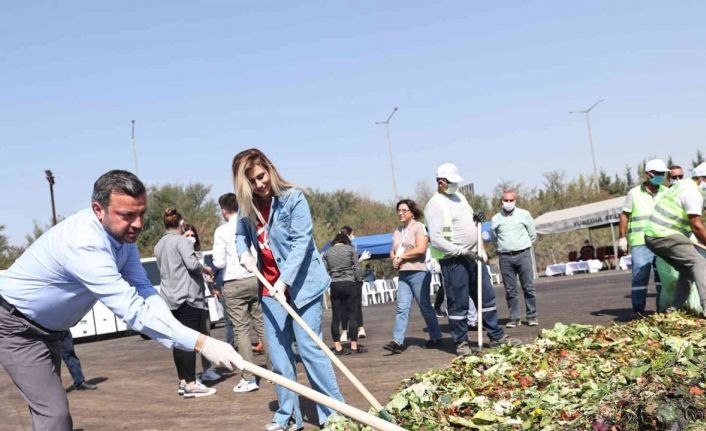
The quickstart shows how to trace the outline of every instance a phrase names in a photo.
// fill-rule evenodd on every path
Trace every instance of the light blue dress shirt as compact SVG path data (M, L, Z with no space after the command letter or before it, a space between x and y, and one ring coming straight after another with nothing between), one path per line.
M497 240L497 251L503 253L518 251L531 247L537 238L534 221L530 213L522 208L516 208L509 214L502 210L493 216L491 220L491 228Z
M199 333L183 325L174 318L169 309L151 284L141 264L136 244L121 243L108 234L91 209L87 208L69 217L45 233L28 248L22 255L0 278L0 295L28 318L49 329L59 331L68 329L74 325L100 300L117 316L125 321L129 327L147 335L169 348L177 348L188 351L193 350Z

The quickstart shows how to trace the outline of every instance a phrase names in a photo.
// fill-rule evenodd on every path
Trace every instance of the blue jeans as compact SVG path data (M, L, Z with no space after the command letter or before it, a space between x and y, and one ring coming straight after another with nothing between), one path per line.
M529 248L515 255L503 254L499 254L499 264L506 293L506 299L508 307L510 311L510 320L520 320L520 313L518 296L518 276L524 295L526 314L527 319L531 319L536 318L537 314L535 289L533 283L533 268L531 256L531 250Z
M80 361L76 354L74 347L73 339L70 331L66 330L62 335L61 340L61 350L62 358L68 369L73 380L75 386L81 385L85 380L82 370Z
M631 247L632 269L631 296L632 306L634 312L645 312L647 293L650 276L650 271L653 270L657 295L657 308L659 304L659 297L661 290L661 284L657 270L656 271L655 257L654 253L645 245L640 245Z
M296 341L298 351L304 365L311 387L315 390L343 402L343 398L338 387L333 367L329 359L313 340L309 337L301 327L293 321L284 308L274 298L267 296L262 296L264 323L268 353L272 363L272 371L292 381L296 381L296 365L295 356L292 349L292 342ZM272 420L286 428L290 418L294 418L297 428L302 428L303 422L297 394L283 387L275 385L279 406ZM315 333L321 336L322 332L321 328L323 312L323 296L298 309L291 301L292 307ZM332 410L325 406L317 404L317 411L320 425L325 423Z
M430 340L440 340L442 336L438 321L430 299L430 288L431 274L426 271L400 271L399 274L397 296L397 307L396 318L393 333L393 338L399 345L403 344L407 327L413 297L417 302L428 329Z
M504 331L498 326L495 294L490 277L489 272L482 266L482 307L478 307L477 286L477 264L463 257L441 259L440 263L448 309L448 317L450 322L452 338L457 345L463 342L468 342L468 326L467 319L469 304L469 294L477 308L483 311L483 326L491 340L496 340L504 337Z

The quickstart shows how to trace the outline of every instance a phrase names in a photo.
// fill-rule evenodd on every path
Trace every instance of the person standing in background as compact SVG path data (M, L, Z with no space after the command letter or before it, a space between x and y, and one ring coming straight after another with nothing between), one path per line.
M363 285L362 281L360 281L357 286L357 293L358 297L356 301L356 321L358 322L357 335L357 339L365 339L367 336L364 326L362 309ZM357 249L353 242L355 238L353 227L348 226L343 226L339 233L346 235L349 239L354 249L357 253ZM347 317L344 316L342 322L342 330L340 338L341 342L349 341L348 330L349 325L348 322ZM358 264L371 258L370 251L364 250L358 259Z
M332 308L331 334L334 342L335 354L340 355L348 354L352 352L365 353L366 349L357 342L357 332L358 324L356 318L356 311L357 289L361 279L358 257L346 235L340 233L331 241L332 246L322 255L324 264L331 278L330 293ZM342 319L348 321L348 328L350 336L350 350L341 345L340 332Z
M256 276L241 266L238 256L235 240L238 216L238 203L235 193L225 193L218 200L222 216L226 220L226 224L219 226L214 233L213 258L213 265L217 268L222 268L224 272L223 292L227 313L234 326L238 350L246 361L252 362L251 326L260 341L259 349L265 350L261 342L265 339L264 327L261 307L258 294L259 285ZM250 373L243 371L240 380L232 390L237 393L251 392L259 388L256 377Z
M200 262L194 247L195 242L184 236L182 230L182 215L174 208L167 208L164 213L163 220L166 231L155 246L154 252L161 279L160 295L168 305L174 317L185 326L204 333L206 332L204 315L205 309L205 282L202 274L214 275L212 270ZM178 393L186 398L192 398L208 396L215 394L217 389L207 387L196 380L196 353L178 350L173 350L173 357L179 379Z
M535 289L533 283L533 268L531 248L537 237L533 218L529 212L516 206L517 194L512 190L505 190L502 195L502 209L491 220L491 228L496 239L500 270L506 294L506 299L510 314L506 327L511 328L521 325L517 286L518 276L524 295L527 322L529 326L538 326Z
M619 248L624 253L628 253L628 244L630 248L632 267L631 294L632 312L631 319L638 319L644 317L646 307L647 293L650 276L650 272L653 271L657 293L656 303L658 307L661 284L656 266L655 256L645 243L645 228L655 208L655 204L667 189L663 185L668 168L663 160L653 159L646 163L643 183L631 189L627 194L620 217L619 226Z
M87 390L93 390L97 389L97 386L86 382L82 369L81 363L75 351L72 334L69 329L63 332L61 339L61 350L62 358L73 380L73 384L68 390L78 390L82 391Z

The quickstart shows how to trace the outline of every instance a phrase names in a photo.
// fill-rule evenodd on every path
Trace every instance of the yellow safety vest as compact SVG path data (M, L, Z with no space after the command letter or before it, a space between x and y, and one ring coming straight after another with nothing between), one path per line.
M452 217L450 207L449 209L448 195L442 194L437 192L430 200L428 204L437 203L442 208L443 220L442 237L451 243L453 239L452 228ZM433 258L439 260L445 258L446 256L444 252L434 247L430 240L429 245L430 252ZM454 193L468 208L468 210L473 212L464 195L459 192Z
M688 237L692 231L687 212L682 206L678 199L679 194L686 189L692 188L699 192L698 187L694 181L690 179L685 179L670 188L665 192L656 205L648 223L645 228L645 235L657 238L661 238L676 234L684 235Z
M645 244L644 235L644 230L655 207L655 203L660 195L665 192L666 188L662 186L659 186L657 194L653 196L647 189L645 185L640 185L630 190L629 193L632 198L632 210L628 224L627 241L631 247Z

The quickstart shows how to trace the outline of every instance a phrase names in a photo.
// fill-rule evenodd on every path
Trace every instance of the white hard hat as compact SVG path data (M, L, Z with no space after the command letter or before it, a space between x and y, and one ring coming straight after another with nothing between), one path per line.
M695 167L692 171L692 177L706 177L706 162L704 162Z
M664 161L660 159L654 159L648 161L645 166L645 171L648 172L654 171L657 172L666 172L669 170Z
M458 183L464 180L458 173L458 169L455 164L449 163L444 163L438 167L437 171L436 178L443 178L447 180L451 183Z

